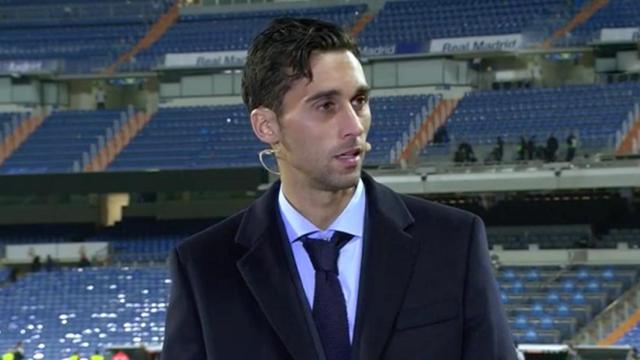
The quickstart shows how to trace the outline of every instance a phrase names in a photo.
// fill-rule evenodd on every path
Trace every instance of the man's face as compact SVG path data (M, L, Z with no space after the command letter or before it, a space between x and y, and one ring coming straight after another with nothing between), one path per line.
M295 81L284 97L281 114L278 119L278 124L281 146L278 147L278 163L283 176L283 181L289 181L295 186L310 187L317 190L332 191L347 189L356 185L359 179L365 151L366 138L371 122L368 94L369 90L362 67L356 57L349 51L314 52L309 59L314 81L303 78Z

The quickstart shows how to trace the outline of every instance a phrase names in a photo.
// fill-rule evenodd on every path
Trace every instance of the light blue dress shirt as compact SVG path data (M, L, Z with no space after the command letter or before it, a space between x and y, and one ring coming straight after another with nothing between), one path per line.
M350 338L352 342L355 323L363 245L363 236L366 200L364 183L360 180L350 201L342 212L328 228L323 231L310 222L291 205L280 187L278 202L281 215L292 250L294 258L306 297L312 308L315 290L315 271L307 253L301 241L295 241L305 234L312 238L325 239L330 239L335 231L341 231L355 236L341 248L338 263L339 279L346 303Z

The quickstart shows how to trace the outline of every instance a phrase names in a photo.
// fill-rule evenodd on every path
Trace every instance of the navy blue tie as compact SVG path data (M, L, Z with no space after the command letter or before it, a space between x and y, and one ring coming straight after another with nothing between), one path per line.
M338 268L337 264L340 248L354 236L343 232L336 231L330 241L306 238L306 236L302 238L304 248L308 253L315 270L315 289L314 302L312 311L316 327L320 336L327 360L349 360L351 351L346 303L338 277Z

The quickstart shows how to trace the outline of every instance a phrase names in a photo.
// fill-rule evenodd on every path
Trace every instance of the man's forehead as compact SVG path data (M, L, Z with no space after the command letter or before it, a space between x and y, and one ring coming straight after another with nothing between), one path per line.
M340 87L351 85L355 88L368 87L362 66L357 58L351 52L345 51L343 52L334 52L320 53L316 56L310 59L310 66L311 78L306 77L299 79L301 84L308 88L317 87L321 88L326 87L332 88L337 86ZM317 89L321 91L325 91L330 89Z

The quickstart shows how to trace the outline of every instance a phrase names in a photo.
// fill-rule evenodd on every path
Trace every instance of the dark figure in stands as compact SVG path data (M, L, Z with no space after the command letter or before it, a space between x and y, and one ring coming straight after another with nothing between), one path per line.
M86 250L84 246L81 246L79 250L80 261L79 262L79 267L87 267L91 266L90 260L86 254Z
M459 163L476 162L476 158L471 145L465 141L462 141L458 146L458 148L454 156L454 162Z
M496 145L493 150L494 154L495 161L499 163L502 161L504 153L504 142L501 136L498 136L496 140Z
M547 143L545 151L545 161L550 162L555 162L557 157L557 151L559 147L559 144L557 139L552 133L548 139L547 138Z
M80 257L79 266L80 267L87 267L91 266L90 260L88 258L85 253L82 253Z
M577 147L577 140L573 133L572 132L566 140L567 146L566 160L567 162L571 162L575 156Z
M10 271L9 277L9 281L13 283L17 281L18 275L18 270L16 267L12 267Z
M100 86L95 90L96 109L100 110L104 110L106 107L106 94L102 86Z
M55 266L55 263L52 257L48 254L45 261L45 270L48 272L54 271L53 270Z
M526 148L527 160L531 160L535 158L536 148L536 142L535 135L530 137L526 144Z
M463 163L464 161L464 153L459 146L454 154L454 163Z
M16 360L20 360L24 359L24 349L22 343L22 341L19 341L16 345L14 349L14 355L13 359Z
M31 267L31 271L33 272L37 272L41 270L42 264L39 255L35 255L32 260Z
M522 161L526 159L527 146L527 142L524 136L521 136L520 139L517 150L517 160Z

